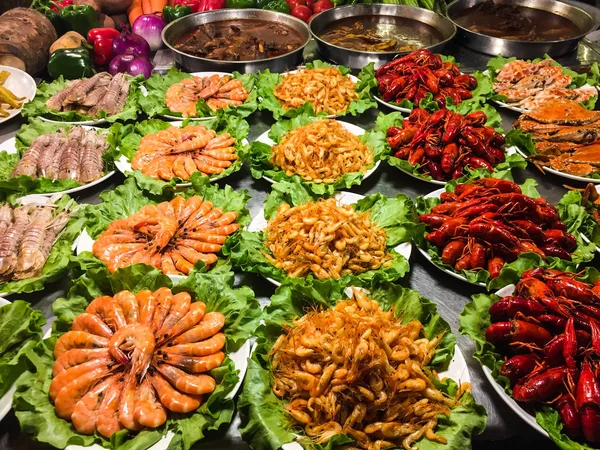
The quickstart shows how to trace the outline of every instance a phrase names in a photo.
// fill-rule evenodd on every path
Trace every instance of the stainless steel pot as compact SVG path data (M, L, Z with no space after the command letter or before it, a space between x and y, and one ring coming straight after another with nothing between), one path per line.
M584 36L595 29L597 25L592 17L582 9L556 0L493 0L497 4L507 4L541 10L562 16L574 23L581 31L580 35L566 40L536 42L511 40L489 36L471 31L454 22L454 18L458 17L462 11L469 9L486 0L456 0L448 6L448 16L455 24L458 29L458 38L461 44L472 49L486 54L531 59L541 57L545 54L556 57L572 51Z
M209 71L217 71L228 72L237 71L241 73L254 73L268 68L273 72L282 72L296 67L301 63L303 50L310 40L310 34L306 23L289 15L273 11L254 9L223 9L189 15L176 20L166 26L162 33L162 39L166 46L174 52L176 62L190 72ZM299 33L303 40L303 44L296 50L277 57L247 61L223 61L199 57L182 52L174 47L174 43L182 34L197 27L209 23L231 19L247 19L262 20L279 23L289 27Z
M442 41L426 48L439 52L445 44L453 38L456 32L456 28L452 22L445 17L434 12L425 9L403 5L375 4L355 4L327 10L316 15L309 23L309 29L316 42L318 51L326 58L335 63L356 69L361 69L372 61L376 68L392 60L397 55L409 52L371 52L354 50L331 44L319 37L324 28L334 21L350 17L367 16L392 16L406 18L424 23L438 30L442 35Z

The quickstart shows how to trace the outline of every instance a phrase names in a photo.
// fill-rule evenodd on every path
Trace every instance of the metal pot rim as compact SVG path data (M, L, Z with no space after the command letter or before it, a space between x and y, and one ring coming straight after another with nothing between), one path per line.
M558 44L573 40L580 40L589 33L593 31L596 27L594 19L588 12L572 4L561 2L558 0L554 0L576 10L586 16L588 16L592 25L591 28L580 34L569 39L546 41L527 41L507 39L488 35L481 33L475 32L464 27L459 24L450 16L450 12L453 7L458 4L465 3L465 0L453 0L448 6L447 18L459 29L466 33L472 34L482 38L491 39L503 42L529 46ZM487 0L480 0L476 3L480 3ZM544 11L543 9L531 7L534 9L538 9ZM552 14L557 15L556 13L550 12ZM561 16L569 20L567 17Z
M247 64L260 63L276 60L287 56L299 51L303 51L310 41L311 37L311 34L307 24L301 20L293 16L275 11L267 11L273 14L282 15L304 26L308 32L307 40L299 47L291 51L278 56L268 58L240 61L231 61L205 58L189 54L181 51L177 49L166 40L165 34L172 25L190 16L190 15L182 17L170 23L162 30L161 37L164 44L172 51L185 57L213 64L225 64L238 65L242 66ZM194 15L205 14L229 12L258 11L266 11L261 9L253 8L241 9L226 9L209 11L194 13ZM217 20L207 22L207 23L219 21L232 20L225 18L221 18ZM188 31L192 28L190 28L185 31Z
M387 56L394 56L403 53L402 51L387 51L383 52L363 51L349 48L336 45L322 39L314 31L312 25L315 19L331 10L325 10L312 17L308 25L310 34L318 43L337 49L352 53L358 55ZM452 34L448 37L435 44L436 46L446 44L454 38L457 32L457 25L449 18L435 12L421 8L408 5L378 4L354 4L352 5L346 5L335 8L335 10L354 9L358 9L358 7L371 6L378 6L395 7L395 9L405 9L410 8L416 10L424 11L433 15L437 15L444 19L449 21L454 27ZM389 14L374 14L374 16L389 16Z

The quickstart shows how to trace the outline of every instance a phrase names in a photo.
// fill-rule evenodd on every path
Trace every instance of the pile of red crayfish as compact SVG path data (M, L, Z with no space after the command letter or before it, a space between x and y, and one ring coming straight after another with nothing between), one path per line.
M559 412L565 433L574 438L583 438L591 443L600 444L600 384L598 375L600 350L600 281L590 284L577 280L577 274L538 268L524 273L512 296L503 297L489 309L492 324L486 329L486 339L508 357L500 372L510 380L513 387L513 397L520 402L533 402L550 404Z
M475 169L484 167L491 173L494 167L505 160L503 146L505 141L502 135L489 126L485 126L488 116L482 111L476 111L464 116L446 109L442 109L430 114L425 110L417 108L402 122L402 127L390 127L387 131L387 141L394 152L395 157L406 160L412 165L420 164L419 170L426 174L430 174L434 180L445 180L456 179L463 175L464 167Z
M419 221L426 223L432 231L426 235L426 239L433 245L442 249L442 262L452 266L458 271L488 269L491 278L497 277L504 263L514 261L523 252L535 252L543 258L550 256L571 260L571 253L577 248L575 236L566 232L565 224L560 221L556 208L542 198L532 198L521 193L520 187L511 181L491 178L484 178L469 183L457 185L453 193L445 192L440 195L441 203L433 207L429 214L424 214L419 217Z
M435 54L428 50L420 49L392 61L380 67L375 73L376 78L379 84L379 92L385 102L400 102L405 99L417 104L430 93L441 109L446 106L446 97L450 97L455 105L466 99L472 98L471 91L477 87L477 81L472 75L462 74L457 66L450 62L443 62L439 55Z

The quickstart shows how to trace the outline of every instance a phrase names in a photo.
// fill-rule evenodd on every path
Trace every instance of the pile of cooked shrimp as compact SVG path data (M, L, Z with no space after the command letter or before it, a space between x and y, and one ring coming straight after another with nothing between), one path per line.
M7 204L2 204L0 208L0 281L16 280L34 278L40 275L55 242L61 232L70 220L71 215L68 204L63 209L51 204L28 204L14 208Z
M282 82L274 88L274 95L286 110L300 107L306 102L311 103L316 114L323 112L333 115L345 112L352 101L359 98L355 88L355 84L347 75L343 75L338 68L333 67L327 68L301 69L293 73L284 74Z
M362 143L358 137L351 133L335 120L325 119L297 128L284 135L279 143L272 148L271 162L285 171L287 175L297 174L307 181L318 183L332 184L348 173L361 171L366 172L368 167L373 161L373 155L367 146Z
M328 442L335 434L346 434L355 439L357 446L366 449L382 449L401 445L408 450L422 437L445 444L447 440L435 434L438 415L448 415L468 385L462 386L456 398L451 398L437 389L432 380L434 376L426 367L443 336L439 335L430 340L423 336L423 325L418 321L412 321L405 325L392 311L386 312L362 290L354 289L352 299L339 303L333 308L322 311L313 311L294 321L286 332L277 339L270 354L274 394L288 401L285 409L294 420L303 426L306 435L319 444Z
M358 213L349 205L340 205L335 199L331 198L294 207L284 204L280 206L275 217L270 221L266 229L267 237L267 247L271 254L265 255L270 262L278 268L284 270L291 277L303 277L311 273L319 279L330 278L339 278L347 274L356 274L371 270L377 270L393 257L386 250L386 232L372 223L368 212Z
M92 435L95 431L108 438L119 430L141 431L144 427L157 428L166 422L169 412L186 413L197 410L203 400L203 395L210 394L216 387L215 379L204 373L220 366L224 360L225 335L220 331L225 323L225 316L218 312L206 312L206 305L200 301L192 302L190 295L184 291L174 295L168 288L163 287L154 292L143 290L137 293L122 291L112 297L104 296L94 299L72 323L71 330L59 337L54 348L53 378L49 388L49 394L58 417L71 421L78 432Z

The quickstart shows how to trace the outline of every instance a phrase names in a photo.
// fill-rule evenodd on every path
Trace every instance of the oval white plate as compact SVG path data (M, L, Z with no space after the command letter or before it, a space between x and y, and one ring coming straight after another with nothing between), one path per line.
M12 406L12 399L14 394L16 390L16 386L14 383L0 399L0 422L10 410ZM0 297L0 306L4 306L10 303L10 302Z
M356 136L360 136L364 134L366 130L353 124L337 120L336 120L340 125L348 131ZM272 147L275 143L268 135L271 130L267 130L256 139L257 142L263 143ZM366 179L374 173L380 165L381 161L377 161L373 168L369 169L364 175L362 180L364 181ZM274 183L274 181L267 177L263 176L264 179L271 183Z
M259 232L264 230L267 226L268 222L264 216L264 208L262 208L247 227L247 230L253 232ZM352 205L366 196L345 191L336 194L334 198L341 204L346 205ZM412 249L412 245L408 242L404 242L395 247L394 250L404 257L408 261L410 257ZM281 283L271 278L266 277L267 280L276 286L280 286Z
M128 160L123 154L114 162L117 169L126 176L133 171L130 160ZM187 182L185 183L176 183L176 189L179 190L184 189L192 186L192 182ZM170 122L171 125L180 127L183 123L180 117L179 120ZM247 139L242 140L242 145L248 145ZM222 178L216 178L211 179L215 181Z
M63 191L58 191L50 193L41 193L36 195L46 196L50 196L56 194L56 193L67 194L75 193L94 186L101 183L115 174L115 170L109 172L102 177L90 183L73 188ZM5 152L8 154L13 154L17 153L16 144L16 139L17 138L13 137L5 141L0 144L0 152ZM88 129L96 129L89 126L83 126L83 128Z
M529 425L537 431L546 437L549 437L547 432L537 423L535 417L522 408L512 397L507 394L502 386L496 382L492 375L492 371L486 366L482 364L484 374L492 387L508 407L512 410ZM496 294L500 297L504 297L510 295L514 292L515 285L511 284L497 291Z
M391 103L385 102L381 97L380 99L379 94L375 94L377 95L374 95L375 100L381 105L385 106L391 109L405 113L409 113L413 110L410 109L398 106Z
M600 179L596 179L585 177L578 176L565 173L552 168L548 166L543 165L539 164L545 173L546 172L568 179L582 182L595 184L600 186ZM516 151L522 156L527 159L527 155L515 146Z
M453 271L444 268L434 263L431 256L426 249L417 246L417 248L422 255L437 268L442 271L452 276L457 279L479 286L486 287L486 284L480 282L476 283L473 283L468 280L462 275ZM428 194L423 197L426 198L440 198L440 195L445 191L444 187Z
M0 71L6 71L10 73L3 86L12 92L17 97L26 97L22 100L23 104L34 99L36 92L36 84L33 78L25 72L16 68L8 66L0 65ZM2 104L2 106L10 115L6 117L0 117L0 123L6 122L20 113L23 108L13 109L6 104Z
M214 72L209 71L205 72L194 72L189 74L194 77L196 76L201 77L209 77L213 75L226 76L234 76L230 73L222 72ZM171 121L182 121L182 117L175 116L166 114L162 114L161 116ZM212 119L217 116L212 115L205 117L189 117L190 120L199 121ZM146 97L147 91L143 93Z
M61 124L82 125L91 126L104 124L108 122L104 119L90 120L82 121L76 122L78 121L59 121L47 118L43 116L39 116L39 119L45 122L47 122L57 124Z
M282 78L288 74L293 74L299 72L299 71L304 69L306 67L301 66L299 69L288 71L284 73L281 74ZM355 85L358 84L359 80L356 76L349 74L346 75ZM342 115L340 114L331 114L333 115L328 115L324 117L331 119L334 118L339 117Z

